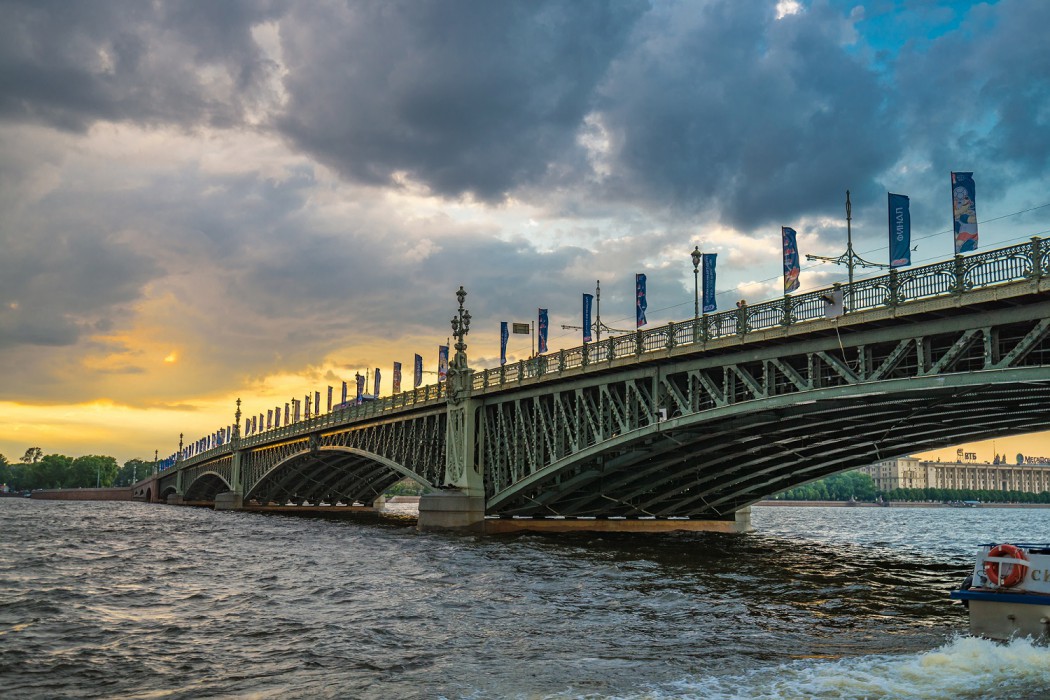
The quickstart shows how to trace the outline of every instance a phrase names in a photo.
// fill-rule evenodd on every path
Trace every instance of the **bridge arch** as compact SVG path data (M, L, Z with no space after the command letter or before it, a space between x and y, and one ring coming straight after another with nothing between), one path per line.
M838 472L907 454L967 442L1050 429L1050 379L1044 367L1023 367L976 372L881 380L753 399L653 422L598 442L555 461L489 497L487 508L489 514L547 516L722 517L772 494Z
M359 448L335 445L312 449L306 448L287 455L272 465L245 494L245 501L254 500L260 503L327 503L334 505L340 502L349 505L356 503L370 505L388 488L404 478L409 478L426 487L433 486L424 477L384 456Z
M202 471L185 489L183 500L190 502L214 502L216 494L233 490L232 486L220 473L213 471Z

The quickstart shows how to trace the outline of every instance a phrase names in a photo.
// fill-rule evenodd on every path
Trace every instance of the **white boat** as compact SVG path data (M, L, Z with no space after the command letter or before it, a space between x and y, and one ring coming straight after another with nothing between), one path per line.
M1036 640L1050 641L1050 543L1019 543L1015 544L990 544L979 546L974 570L959 589L951 592L950 598L962 601L969 608L970 630L973 635L1005 641L1015 637L1030 637Z

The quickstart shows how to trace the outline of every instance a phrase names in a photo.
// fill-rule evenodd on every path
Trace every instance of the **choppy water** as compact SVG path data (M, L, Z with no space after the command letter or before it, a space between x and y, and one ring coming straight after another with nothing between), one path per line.
M479 536L424 533L399 525L295 518L127 503L82 503L0 499L0 695L6 698L792 698L1029 698L1050 694L1050 649L1019 641L1004 645L967 637L964 611L947 600L947 591L962 579L980 542L1043 539L1050 535L1050 510L976 509L754 508L755 534L737 536L704 534L656 536Z

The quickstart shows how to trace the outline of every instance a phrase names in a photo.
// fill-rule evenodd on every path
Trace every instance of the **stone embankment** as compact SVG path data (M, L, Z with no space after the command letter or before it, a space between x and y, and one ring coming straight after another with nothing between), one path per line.
M112 488L51 489L33 491L31 495L32 499L81 501L129 501L133 500L132 490L127 487L116 487Z

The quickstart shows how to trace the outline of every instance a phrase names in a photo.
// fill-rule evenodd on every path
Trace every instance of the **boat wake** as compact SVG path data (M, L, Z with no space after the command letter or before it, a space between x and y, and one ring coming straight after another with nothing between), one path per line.
M1050 690L1050 648L1023 638L1001 643L973 637L957 637L938 649L916 654L849 657L831 661L800 661L759 669L737 676L706 676L687 679L642 696L654 700L764 698L911 698L935 700L945 699L1007 697L1045 697Z

